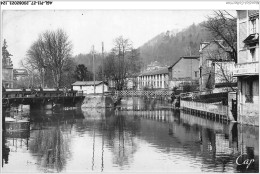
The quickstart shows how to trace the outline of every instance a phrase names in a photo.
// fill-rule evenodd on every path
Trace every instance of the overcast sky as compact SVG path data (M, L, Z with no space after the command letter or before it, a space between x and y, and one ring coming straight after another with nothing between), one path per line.
M20 60L26 56L26 52L32 43L38 38L39 34L47 30L56 30L58 27L64 29L73 45L73 55L89 53L92 45L95 46L96 51L101 52L101 42L103 41L107 52L112 48L113 40L120 35L131 40L135 48L140 46L157 35L168 30L178 29L179 30L185 28L194 23L196 24L206 20L206 16L211 15L214 11L187 10L183 11L175 10L37 10L31 11L25 10L21 11L7 10L3 12L3 39L6 39L9 52L13 55L12 59L15 68L18 68Z

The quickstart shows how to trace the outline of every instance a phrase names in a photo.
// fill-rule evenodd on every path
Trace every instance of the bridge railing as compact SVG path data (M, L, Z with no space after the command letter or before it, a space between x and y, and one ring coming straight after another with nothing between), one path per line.
M112 95L117 96L144 96L148 97L159 96L166 97L171 95L172 93L172 91L170 90L123 90L121 91L114 91L113 90Z
M9 89L3 92L2 93L2 98L16 98L33 97L68 97L83 96L83 93L81 92L70 90L50 90L41 90L37 89L33 90L25 89L26 90L16 89Z

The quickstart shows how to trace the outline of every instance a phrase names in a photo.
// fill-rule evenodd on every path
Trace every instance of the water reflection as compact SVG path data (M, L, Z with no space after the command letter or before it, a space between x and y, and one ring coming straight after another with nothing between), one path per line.
M50 125L44 125L49 127L48 128L43 130L36 130L32 132L31 140L29 144L29 148L30 152L34 154L34 157L36 157L36 162L39 166L39 168L44 170L44 172L46 168L48 172L52 171L59 172L66 166L66 159L69 157L70 153L69 145L70 141L69 136L63 133L62 132L62 124L61 126L59 122L54 126Z
M258 144L259 138L258 132L260 128L237 124L223 124L187 114L182 112L169 110L162 107L163 103L134 98L122 101L122 107L115 109L81 109L65 110L33 111L29 112L30 124L26 134L20 133L14 134L10 134L3 124L3 138L2 159L3 172L11 172L16 171L29 172L85 172L89 171L100 172L126 171L135 172L141 171L146 172L155 171L160 172L167 171L178 172L182 171L195 172L259 172L259 148ZM245 160L248 164L242 164Z

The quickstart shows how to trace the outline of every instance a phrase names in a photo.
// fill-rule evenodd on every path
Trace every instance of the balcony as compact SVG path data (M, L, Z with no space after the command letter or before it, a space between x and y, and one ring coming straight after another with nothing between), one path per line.
M247 62L245 63L235 64L235 68L233 74L233 76L238 76L253 75L259 75L259 62Z

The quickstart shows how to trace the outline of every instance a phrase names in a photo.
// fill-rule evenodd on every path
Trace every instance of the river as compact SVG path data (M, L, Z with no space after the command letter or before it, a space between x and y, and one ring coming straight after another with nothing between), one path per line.
M26 117L30 118L29 124L25 130L18 132L10 129L3 131L2 164L2 173L15 172L33 173L46 172L142 172L259 172L259 128L251 126L243 125L232 123L222 123L216 122L188 114L181 111L176 111L169 109L169 104L163 102L138 98L130 98L122 100L120 107L113 109L97 109L65 108L61 110L30 110L17 113L2 113L7 117ZM7 129L6 124L2 127Z

